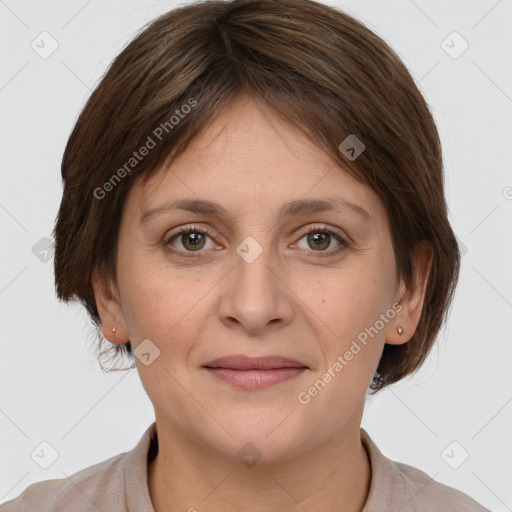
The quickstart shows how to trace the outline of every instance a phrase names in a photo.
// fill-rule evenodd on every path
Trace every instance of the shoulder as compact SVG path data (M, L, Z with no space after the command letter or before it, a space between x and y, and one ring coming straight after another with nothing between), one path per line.
M129 510L135 510L143 512L153 511L147 484L147 471L149 458L154 456L158 448L156 424L152 423L146 430L137 444L131 451L127 451L81 470L65 478L42 481L30 485L16 498L0 505L0 512L85 512L101 510L111 512Z
M436 481L424 472L407 464L391 461L394 465L401 478L407 505L403 511L431 511L448 510L451 512L488 512L490 511L466 494L456 489Z
M83 469L67 477L43 481L31 484L16 498L0 505L0 512L42 512L91 510L106 504L106 498L115 499L110 492L117 492L119 476L125 454L124 453ZM115 508L107 508L107 510L115 510Z
M371 466L371 478L369 494L363 512L372 512L376 510L384 512L394 512L398 510L402 512L437 512L441 511L460 512L491 512L466 494L456 489L436 481L424 472L409 465L389 459L382 453L365 430L361 428L361 441L367 452Z

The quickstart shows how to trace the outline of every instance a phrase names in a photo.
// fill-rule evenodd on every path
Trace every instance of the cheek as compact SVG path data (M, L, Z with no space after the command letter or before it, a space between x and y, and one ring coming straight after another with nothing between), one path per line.
M177 361L182 354L192 349L208 316L208 293L212 285L207 280L195 276L186 279L174 271L171 276L168 269L145 271L140 265L138 271L128 273L129 278L126 282L124 293L123 310L134 349L144 339L148 338L155 342L161 351L161 355Z
M339 403L341 397L347 401L345 405L349 408L353 405L351 400L361 396L370 384L380 359L385 341L387 323L383 323L381 315L387 313L392 305L390 293L392 289L390 273L385 271L379 258L367 257L365 265L331 274L327 280L315 280L315 287L305 286L297 293L305 293L309 290L308 298L304 301L308 307L303 312L316 326L317 343L321 344L322 364L318 369L321 382L318 386L327 385L321 401L336 407L338 412L332 414L341 414Z
M296 283L295 292L307 306L306 311L309 309L308 317L316 317L316 321L334 345L339 348L348 340L355 337L366 328L372 326L391 305L391 287L383 272L375 265L368 265L363 268L347 270L332 273L325 279L317 279L313 282L307 279L302 279Z
M316 314L305 313L316 325L317 342L322 352L322 363L301 393L302 400L311 400L305 407L310 407L309 416L314 423L329 421L333 424L339 424L347 418L364 397L365 393L372 381L384 346L385 329L375 331L375 325L388 308L386 301L388 290L382 281L376 281L368 272L363 280L359 277L339 276L339 285L320 288L323 292L314 300L312 294L308 305L316 304L311 309Z

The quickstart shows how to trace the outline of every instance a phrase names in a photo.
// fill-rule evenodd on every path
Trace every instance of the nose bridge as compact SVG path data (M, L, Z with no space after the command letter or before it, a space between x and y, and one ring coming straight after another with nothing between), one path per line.
M233 264L228 293L224 294L222 312L224 318L229 317L234 318L244 325L249 330L255 330L263 328L269 321L282 317L284 313L283 305L282 286L275 273L274 256L271 244L271 237L263 235L247 236L236 248L233 257Z
M247 236L236 248L236 255L234 256L235 274L235 281L240 284L250 288L247 292L255 292L270 293L274 288L273 284L274 274L271 270L273 258L273 253L270 236L261 235Z

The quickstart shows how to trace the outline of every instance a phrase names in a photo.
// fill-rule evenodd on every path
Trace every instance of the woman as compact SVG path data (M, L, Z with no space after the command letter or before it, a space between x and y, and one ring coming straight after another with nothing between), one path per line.
M416 371L427 357L450 306L459 271L458 246L447 217L439 137L429 109L402 62L384 41L347 14L309 0L239 0L201 2L174 10L153 21L117 57L84 108L69 139L62 162L64 193L54 232L56 289L60 300L79 299L110 344L113 356L126 355L134 361L157 418L134 449L78 472L66 479L33 483L20 496L0 507L1 512L24 510L265 511L485 511L469 496L435 481L422 471L386 458L360 426L367 391L376 392Z

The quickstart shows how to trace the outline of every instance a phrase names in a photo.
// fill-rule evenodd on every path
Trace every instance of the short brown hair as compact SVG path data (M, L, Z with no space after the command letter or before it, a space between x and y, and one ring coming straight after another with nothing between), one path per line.
M305 133L355 177L377 193L388 211L398 277L410 285L414 269L414 248L421 239L431 243L434 253L421 318L414 334L407 344L395 345L386 344L371 386L373 393L417 370L426 358L447 315L459 274L460 258L457 242L448 220L444 194L441 145L431 112L408 70L387 43L354 18L334 8L309 0L208 0L174 9L149 23L114 60L83 109L70 136L62 160L63 195L54 230L55 246L55 280L58 299L67 301L76 297L86 308L95 325L100 349L104 341L90 276L96 267L104 278L116 282L116 250L120 222L127 193L137 177L145 181L151 173L186 149L189 142L212 122L223 107L240 94L247 94ZM354 133L366 147L355 161L339 150L339 144ZM99 355L126 355L134 362L130 341L123 345L112 345ZM155 140L158 126L161 137L144 158L134 159L133 152Z

